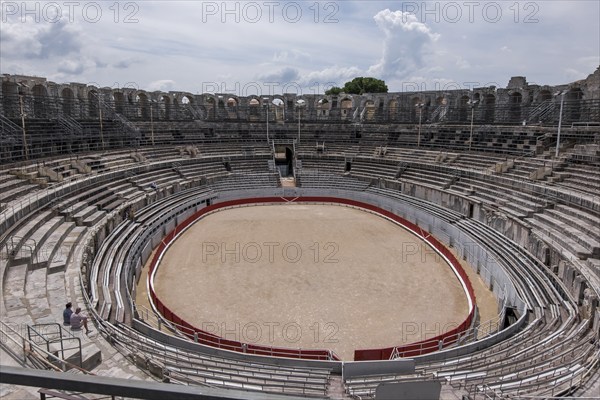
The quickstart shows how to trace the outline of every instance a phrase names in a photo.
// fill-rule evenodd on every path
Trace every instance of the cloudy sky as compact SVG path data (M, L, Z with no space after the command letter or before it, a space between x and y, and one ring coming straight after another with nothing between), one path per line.
M435 90L494 85L504 88L511 76L526 76L531 83L560 84L584 78L600 65L600 0L484 1L291 1L275 0L253 1L118 1L29 2L0 0L0 73L35 75L57 82L79 82L111 87L137 87L148 90L185 90L193 93L232 92L243 95L289 92L321 93L333 84L341 85L355 76L372 76L386 81L391 91Z

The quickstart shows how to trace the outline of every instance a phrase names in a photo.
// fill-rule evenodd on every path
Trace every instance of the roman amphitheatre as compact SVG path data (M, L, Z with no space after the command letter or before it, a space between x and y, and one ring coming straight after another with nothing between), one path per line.
M56 83L41 77L2 74L0 164L1 394L12 400L45 395L66 398L112 395L130 398L266 399L533 398L597 395L599 374L600 208L600 72L599 68L583 80L555 86L528 83L525 77L511 77L505 88L351 95L274 95L265 97L101 87L76 83ZM90 318L91 335L62 326L61 314L68 300L85 311Z

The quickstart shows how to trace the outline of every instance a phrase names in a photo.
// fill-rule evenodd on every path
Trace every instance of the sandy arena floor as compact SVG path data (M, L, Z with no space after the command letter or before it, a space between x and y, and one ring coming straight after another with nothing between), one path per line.
M343 360L351 360L355 349L387 347L417 341L452 329L467 317L467 299L451 268L418 239L397 225L378 216L356 209L332 205L286 204L244 207L218 212L199 221L172 245L163 258L156 276L155 289L161 300L181 317L197 327L233 340L279 347L334 350ZM489 308L482 319L495 314L493 298L475 276L471 281Z

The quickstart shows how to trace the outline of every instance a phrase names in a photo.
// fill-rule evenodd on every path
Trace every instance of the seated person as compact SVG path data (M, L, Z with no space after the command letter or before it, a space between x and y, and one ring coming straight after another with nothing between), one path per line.
M72 303L70 302L68 302L65 307L64 311L63 312L63 324L67 326L71 325L70 324L70 318L73 313L72 308Z
M81 309L79 306L71 316L70 319L71 330L79 330L83 326L85 329L86 334L90 334L90 329L89 331L87 322L88 324L87 316L81 313Z

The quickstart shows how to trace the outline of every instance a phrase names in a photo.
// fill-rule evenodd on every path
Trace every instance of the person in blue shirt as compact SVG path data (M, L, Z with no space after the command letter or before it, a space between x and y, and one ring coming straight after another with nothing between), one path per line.
M63 324L68 326L69 324L70 326L70 319L72 314L73 314L72 308L72 304L73 303L69 302L65 305L65 308L63 312Z

